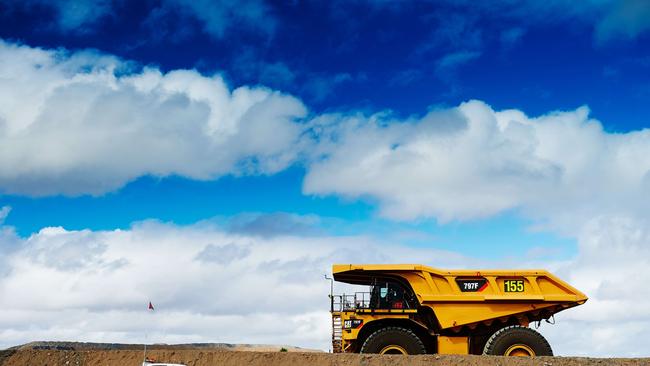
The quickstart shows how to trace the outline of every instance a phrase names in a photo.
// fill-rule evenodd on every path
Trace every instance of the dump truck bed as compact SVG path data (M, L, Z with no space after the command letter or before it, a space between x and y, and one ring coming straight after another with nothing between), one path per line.
M333 266L333 276L336 281L361 285L373 285L372 281L383 278L398 280L411 288L420 305L430 307L434 312L441 329L457 328L478 323L489 323L497 319L502 319L514 316L520 319L521 323L548 318L561 310L584 303L588 298L582 293L546 270L443 270L421 265L408 264L390 265L370 265L338 264Z

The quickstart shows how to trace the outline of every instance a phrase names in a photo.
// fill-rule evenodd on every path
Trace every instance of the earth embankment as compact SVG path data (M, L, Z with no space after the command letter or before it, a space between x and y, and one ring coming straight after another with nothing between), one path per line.
M415 356L382 355L336 354L305 352L265 352L235 351L219 349L154 349L146 355L160 362L181 363L190 366L393 366L447 366L456 365L479 366L493 365L508 366L600 366L611 365L615 366L650 365L650 358L630 359L608 359L565 357L539 357L535 358L474 356L426 355ZM143 352L139 350L81 350L19 349L8 351L0 351L0 365L7 366L141 366L143 359Z

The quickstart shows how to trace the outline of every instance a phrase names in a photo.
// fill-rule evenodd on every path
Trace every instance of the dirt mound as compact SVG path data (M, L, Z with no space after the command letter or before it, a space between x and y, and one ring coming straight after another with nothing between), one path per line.
M16 352L12 350L0 350L0 365L3 365L4 361L14 354Z
M146 345L149 350L156 350L199 349L213 349L239 351L268 352L275 352L284 349L288 352L323 352L319 350L314 350L285 345L244 344L216 343L191 343L187 344L162 344ZM9 350L48 350L71 351L104 350L143 350L144 344L104 343L76 342L49 341L37 341L9 348Z
M650 365L650 359L610 359L543 357L532 358L479 356L453 356L423 355L419 356L339 354L284 352L237 352L215 349L185 349L159 350L150 351L147 355L161 362L181 363L191 366L280 366L290 365L321 366L441 366L461 365L476 366L492 365L509 366L536 366L629 365ZM111 366L141 366L143 355L142 351L128 350L96 350L76 351L54 350L16 350L1 362L2 366Z

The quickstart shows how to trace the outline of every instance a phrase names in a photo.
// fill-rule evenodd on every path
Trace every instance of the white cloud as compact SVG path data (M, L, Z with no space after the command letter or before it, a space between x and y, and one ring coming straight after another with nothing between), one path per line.
M599 122L589 118L586 106L567 112L553 112L531 119L518 110L495 111L483 102L470 100L456 108L436 109L421 118L398 120L385 113L368 116L325 115L314 120L314 129L320 130L321 141L308 168L303 189L306 194L327 194L366 199L378 205L381 215L397 220L418 220L433 218L443 222L488 218L512 210L536 221L536 228L558 232L577 239L578 253L575 259L562 262L537 260L515 266L550 268L591 297L586 305L559 315L557 326L543 328L558 354L648 356L644 342L649 337L650 321L648 314L650 290L645 284L650 282L650 225L646 214L650 205L647 193L650 187L650 130L615 133L605 132Z
M650 130L613 134L605 132L598 121L588 118L588 109L583 107L567 112L554 112L531 119L518 110L495 111L481 101L470 101L455 108L434 110L421 118L396 121L385 115L343 117L327 116L313 122L323 130L320 154L309 167L303 190L308 194L334 194L356 198L371 197L378 202L381 214L392 219L407 220L422 218L436 218L443 222L488 217L517 208L530 217L547 222L557 229L576 235L574 228L597 215L612 214L642 214L650 205L647 192L650 187Z
M331 194L378 199L383 216L398 219L431 217L446 221L487 217L507 210L520 209L533 218L574 226L598 214L642 212L649 206L644 194L649 184L650 133L646 130L620 134L604 133L599 122L589 118L586 107L567 112L553 112L531 119L518 110L495 111L481 101L470 101L456 108L436 109L422 117L396 120L384 112L367 117L362 115L323 115L303 124L307 111L301 100L263 87L241 87L231 91L219 76L204 76L192 70L176 70L164 74L155 69L134 70L133 64L89 51L70 53L0 43L0 178L0 192L33 195L105 193L143 175L165 176L178 175L195 179L214 179L227 174L272 174L299 160L309 166L303 190L309 194Z
M330 335L327 298L329 283L322 278L336 262L379 262L420 260L450 265L469 262L460 255L443 251L428 249L423 251L391 244L379 244L367 237L306 237L287 235L268 238L229 233L207 222L185 228L156 222L142 222L127 230L101 231L67 231L61 228L46 228L26 239L20 239L9 233L0 238L0 242L19 241L19 248L6 258L3 267L9 270L0 277L0 348L38 339L73 339L89 341L134 342L142 341L144 331L150 330L149 340L156 342L187 342L200 341L289 344L327 348ZM149 300L157 307L154 315L146 314Z
M131 71L129 64L115 58L91 52L67 53L0 43L0 191L30 195L102 193L116 189L133 179L145 175L165 176L175 174L197 179L213 179L225 174L272 173L282 169L293 162L299 152L302 128L296 121L305 115L307 109L296 98L261 87L241 87L231 91L219 76L203 76L192 70L177 70L164 74L156 69L147 68L141 71Z
M546 328L549 336L567 352L576 352L586 356L594 354L607 355L648 356L650 353L645 345L650 334L650 317L647 311L650 307L650 270L650 222L625 216L602 216L590 220L582 229L578 238L580 254L577 259L558 268L558 273L590 296L590 300L584 305L574 311L563 313L558 317L558 326Z
M136 224L128 230L98 231L68 231L61 228L46 228L22 240L6 229L0 237L0 246L10 245L16 248L5 257L0 282L0 348L34 340L67 340L117 342L142 342L147 332L149 342L226 342L286 344L325 349L329 348L328 282L322 278L332 263L423 263L445 268L477 268L513 266L505 263L480 261L451 252L427 248L413 248L362 236L347 237L286 235L269 237L230 233L208 222L184 227L152 221ZM591 296L586 305L560 313L554 326L543 324L541 331L548 338L557 354L599 356L648 356L645 343L650 334L648 274L650 224L624 217L601 217L585 227L580 236L580 252L575 259L563 262L518 262L515 267L548 268ZM150 300L157 310L151 315L146 308ZM348 288L337 285L339 291Z

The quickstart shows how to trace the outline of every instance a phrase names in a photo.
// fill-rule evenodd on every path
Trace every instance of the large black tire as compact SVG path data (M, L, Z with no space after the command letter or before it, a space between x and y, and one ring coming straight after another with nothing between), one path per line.
M412 331L408 329L399 327L386 327L378 330L373 333L366 339L361 348L360 353L402 354L422 354L426 353L426 349L421 339Z
M485 345L483 352L484 355L491 355L544 356L553 356L553 352L549 343L540 333L530 328L517 325L513 325L501 329L496 332L490 337Z

